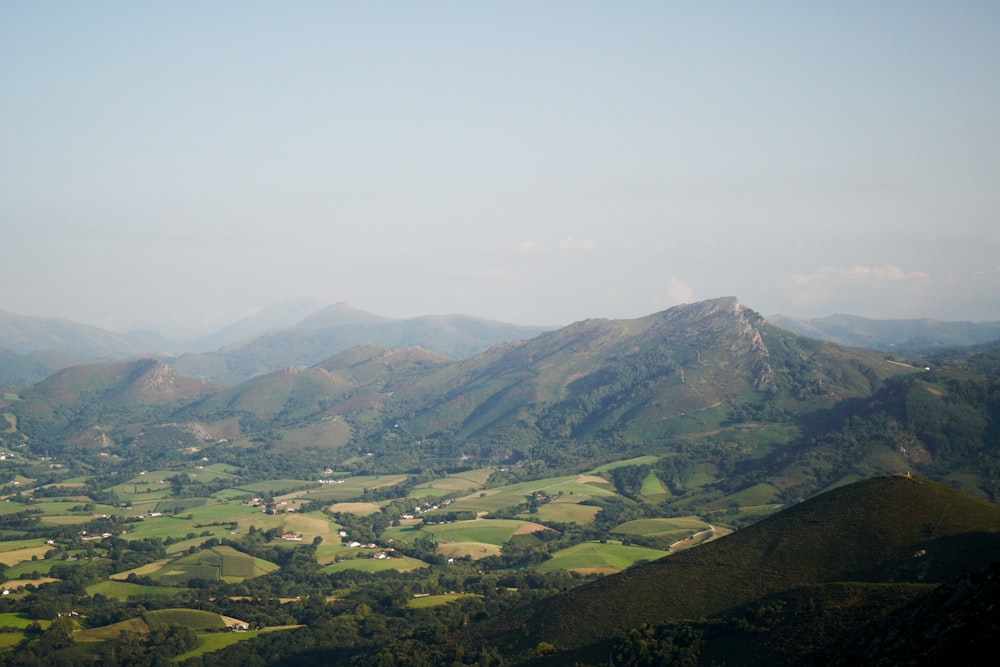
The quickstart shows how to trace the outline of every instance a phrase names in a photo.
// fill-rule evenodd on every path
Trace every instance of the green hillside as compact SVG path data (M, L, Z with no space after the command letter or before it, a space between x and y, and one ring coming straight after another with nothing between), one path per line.
M932 482L898 476L870 480L849 485L815 497L723 539L606 578L547 601L516 624L531 630L522 646L544 641L562 648L580 647L645 623L701 618L783 591L834 581L905 582L939 583L991 562L1000 551L1000 507Z

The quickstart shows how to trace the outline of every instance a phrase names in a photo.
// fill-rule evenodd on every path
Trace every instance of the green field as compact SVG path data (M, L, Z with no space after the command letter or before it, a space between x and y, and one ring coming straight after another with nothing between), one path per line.
M0 563L8 566L14 566L20 563L32 561L33 557L36 560L42 560L45 554L52 550L52 546L44 545L44 539L42 545L0 552Z
M651 465L660 459L659 457L651 455L642 456L613 462L593 469L589 474L599 474L603 472L607 472L614 469L627 466L646 465Z
M200 551L193 554L187 554L165 562L158 563L155 569L145 566L136 572L165 585L183 585L194 579L202 579L210 581L222 580L231 583L262 575L275 570L278 566L267 561L253 557L226 546L218 546Z
M537 492L542 492L556 498L561 492L563 497L569 496L578 501L596 497L603 497L617 495L606 486L608 481L593 476L571 475L515 484L475 493L459 498L447 509L455 511L491 512L520 504L529 496Z
M396 485L408 479L408 475L377 475L373 476L361 476L345 478L343 483L317 485L310 489L289 493L276 499L286 500L299 499L310 501L317 500L335 502L342 502L356 500L360 500L364 494L365 489L378 489Z
M110 640L118 638L122 631L128 631L144 634L149 632L149 628L142 618L133 618L124 621L101 627L83 630L74 633L74 639L79 642L89 642Z
M461 543L468 542L484 543L500 546L508 542L513 535L519 531L523 533L544 530L544 526L525 521L509 519L479 519L445 524L427 525L419 524L393 528L386 531L387 536L407 542L412 542L428 536L440 543L451 542Z
M37 539L20 540L4 541L0 542L0 554L11 551L16 550L41 546L46 544L46 538L35 538Z
M207 498L171 498L159 501L155 506L154 511L159 512L171 512L175 514L179 514L186 510L204 505L210 500Z
M429 496L437 496L483 488L494 470L490 468L481 468L481 469L465 471L449 475L443 478L415 486L408 497L419 498Z
M61 560L61 558L54 558L50 559L41 559L34 561L28 560L6 570L4 574L8 580L25 578L30 576L35 571L42 575L47 575L52 567L56 565L63 565L76 566L90 562L86 560ZM83 552L71 552L78 555Z
M176 555L181 553L192 547L199 547L206 541L212 538L226 538L231 537L232 531L229 526L197 526L193 528L191 532L196 532L196 537L182 540L174 543L166 547L166 551L168 555ZM207 532L210 535L202 535Z
M657 475L651 469L643 480L640 490L640 494L647 497L654 496L668 496L669 492Z
M680 540L710 528L709 524L694 517L681 517L679 518L655 518L634 520L621 524L611 531L614 534L639 536L660 537L676 540Z
M382 560L370 558L353 558L332 563L320 569L320 573L333 573L348 570L356 570L364 572L379 572L391 570L405 572L428 566L422 561L408 557L401 558L389 558Z
M174 625L185 626L197 630L219 630L227 628L226 624L218 614L199 610L179 608L151 611L144 613L144 620L150 629L154 629Z
M30 615L21 613L0 613L0 627L26 628L36 621ZM49 626L50 621L39 621L45 627Z
M411 608L424 609L443 605L465 598L477 596L475 594L471 594L449 593L451 594L425 595L416 596L407 602L407 606Z
M589 542L581 544L556 552L550 560L544 562L537 568L539 572L551 572L559 570L577 571L582 574L597 573L611 573L624 570L638 562L656 560L667 555L665 551L633 546L624 546L619 543L609 541L608 543Z
M125 602L130 596L153 597L171 597L187 591L183 588L159 586L150 586L110 580L97 583L87 587L85 592L89 595L99 594Z
M553 501L538 506L535 514L523 514L518 516L527 519L536 519L543 522L570 523L584 524L591 523L600 511L601 507L578 504L577 495L569 496L556 497Z
M174 657L173 662L180 663L190 658L196 657L222 649L239 642L255 638L264 633L294 629L303 626L287 626L275 627L239 632L211 632L198 634L198 644L196 648L190 651Z
M265 481L236 487L239 491L250 492L258 495L267 494L274 496L296 492L299 489L304 489L319 488L320 484L314 480L305 480L284 479Z

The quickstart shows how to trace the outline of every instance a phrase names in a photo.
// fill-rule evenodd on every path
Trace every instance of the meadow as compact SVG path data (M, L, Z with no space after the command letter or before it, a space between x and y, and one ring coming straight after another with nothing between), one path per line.
M667 555L665 551L634 546L624 546L620 542L609 541L605 542L586 542L554 553L551 559L544 562L537 568L539 572L551 572L562 570L577 572L581 574L591 574L600 573L609 574L624 570L639 562L656 560Z

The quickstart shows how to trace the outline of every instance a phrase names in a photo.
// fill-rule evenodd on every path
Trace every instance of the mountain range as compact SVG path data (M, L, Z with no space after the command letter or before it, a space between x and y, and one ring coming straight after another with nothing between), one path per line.
M60 443L99 442L122 454L139 450L167 423L178 447L205 447L207 442L264 443L287 450L318 449L333 462L353 460L371 471L404 472L429 466L446 470L472 465L529 465L569 470L625 458L654 454L678 506L723 506L749 493L766 502L792 502L846 478L909 471L945 477L976 493L996 494L1000 462L990 447L1000 409L991 393L996 365L990 352L969 358L959 365L910 363L861 348L847 348L793 334L772 324L733 298L722 298L674 308L634 320L587 320L531 338L498 344L475 356L456 360L420 347L390 348L372 344L356 346L308 367L291 366L227 386L186 377L164 361L136 361L66 369L23 391L10 408L20 427L17 436Z
M400 484L362 489L365 501L402 500L414 484L485 469L479 498L501 485L522 489L514 506L493 508L483 521L529 516L541 503L556 502L542 480L585 474L606 493L571 505L598 509L587 528L549 519L543 533L523 536L496 556L503 569L520 567L518 555L529 541L543 560L548 536L586 530L607 536L614 527L649 517L698 517L715 536L715 522L737 532L478 622L462 623L459 644L495 646L513 664L736 664L855 664L875 655L886 665L911 660L914 645L934 660L997 637L997 610L984 590L997 592L1000 508L1000 347L919 358L827 342L782 329L732 296L680 306L631 320L592 319L493 345L459 358L412 344L421 335L459 342L504 330L493 323L447 318L393 321L338 305L319 311L297 325L226 348L212 359L222 371L248 379L221 383L179 372L176 359L145 358L73 366L0 396L1 447L78 465L114 485L123 471L178 470L206 460L298 484L324 469L367 479L391 473ZM390 336L393 346L364 341L308 363L336 339L375 334ZM309 348L298 361L270 371L252 366L269 350L286 359ZM676 543L640 535L649 548L674 550ZM943 618L934 605L953 610Z
M314 302L291 302L274 306L215 333L187 342L170 341L151 331L116 334L101 329L56 318L34 318L0 312L0 386L22 386L38 382L58 370L76 365L146 357L161 359L183 374L214 382L234 384L260 374L292 366L309 366L358 344L373 343L389 347L419 346L455 359L467 358L505 340L529 338L547 330L543 327L520 326L464 315L443 315L396 319L365 312L341 303L319 309Z
M781 315L770 316L769 320L781 327L798 334L846 346L867 348L888 352L922 355L938 350L988 343L1000 339L1000 322L945 322L932 319L873 319L844 314L819 318L805 319Z
M472 357L500 342L531 338L555 327L513 325L465 315L447 315L392 318L361 311L343 303L325 306L313 301L288 301L274 305L215 332L185 342L169 339L154 331L136 331L120 334L58 318L27 317L0 311L0 386L21 386L38 382L54 372L73 365L147 357L160 358L175 367L180 373L224 384L234 384L260 374L287 367L312 365L355 345L372 343L392 348L418 346L456 360ZM799 335L847 346L918 356L934 352L1000 340L1000 322L944 322L930 319L878 320L845 315L808 319L776 315L767 317L769 322Z

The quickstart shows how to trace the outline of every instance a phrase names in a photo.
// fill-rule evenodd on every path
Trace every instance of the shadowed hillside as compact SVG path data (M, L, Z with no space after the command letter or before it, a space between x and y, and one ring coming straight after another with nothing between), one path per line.
M815 584L843 581L941 583L993 562L1000 553L1000 507L932 482L898 476L860 482L822 494L718 541L622 572L544 602L529 614L495 627L528 629L527 635L516 640L524 650L545 641L561 649L580 648L640 625L707 617L773 594Z

